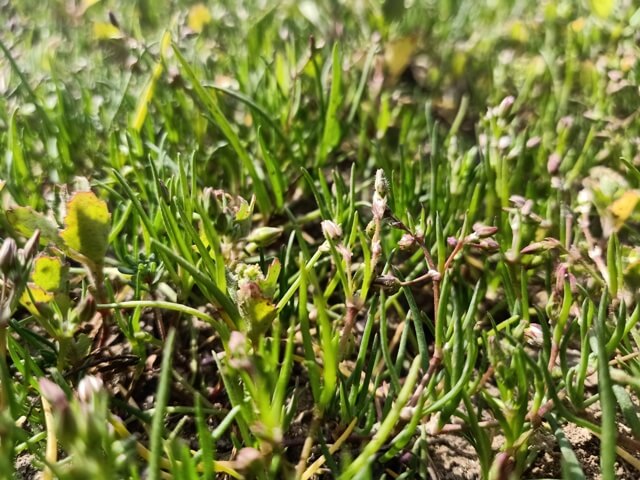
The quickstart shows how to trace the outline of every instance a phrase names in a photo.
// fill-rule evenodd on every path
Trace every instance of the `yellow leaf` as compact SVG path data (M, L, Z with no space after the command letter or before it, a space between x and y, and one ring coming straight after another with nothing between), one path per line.
M169 31L167 29L163 35L161 41L161 46L160 50L162 58L166 58L167 54L168 53L171 46L171 35Z
M624 192L622 196L613 202L609 207L609 209L615 218L616 227L620 227L632 214L640 200L640 192L637 190L629 190Z
M591 9L595 14L601 18L608 18L611 14L615 6L615 0L590 0L589 2Z
M385 46L384 57L385 66L392 77L396 77L403 73L409 64L417 47L417 37L413 36L396 39L390 42Z
M47 291L52 292L60 290L64 285L66 272L61 260L57 257L41 255L35 259L32 277L33 282L39 287Z
M111 227L111 216L105 202L97 198L93 192L76 192L67 204L67 213L65 219L65 228L60 234L67 247L71 250L70 255L76 252L89 259L96 265L102 264L108 245L108 238Z
M100 40L107 40L118 39L123 38L123 35L119 28L110 23L104 22L96 22L93 26L93 34L95 39Z
M149 79L143 91L139 97L137 106L131 121L131 128L137 132L140 132L144 124L148 111L149 105L153 99L157 82L161 75L163 70L163 66L162 62L158 62L155 66Z
M40 287L34 284L29 284L28 288L23 292L20 298L20 302L33 316L41 316L41 309L43 305L46 305L54 299L54 294L46 291Z
M207 7L204 4L200 3L191 7L188 14L187 24L189 28L193 31L197 33L201 33L206 25L210 24L212 17Z

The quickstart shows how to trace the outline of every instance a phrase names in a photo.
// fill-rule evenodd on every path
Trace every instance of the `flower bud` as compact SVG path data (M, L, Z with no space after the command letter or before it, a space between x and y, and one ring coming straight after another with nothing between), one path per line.
M415 237L412 235L408 234L404 234L401 238L398 243L398 246L400 250L409 250L415 247L416 243Z
M283 229L279 227L268 227L264 226L253 230L247 237L247 241L254 243L261 247L269 245L275 241L282 233Z
M386 211L387 205L386 199L380 195L376 192L373 197L372 206L372 212L374 219L381 220L383 219Z
M378 169L376 173L375 181L374 185L376 193L382 197L385 197L388 191L388 183L386 178L382 169Z
M5 275L9 274L16 264L17 256L17 248L16 243L14 239L9 237L5 239L0 248L0 270Z
M487 238L495 234L498 230L498 228L494 226L489 226L479 223L475 223L473 226L473 230L476 235L480 238Z
M232 331L228 342L229 348L231 355L236 357L241 356L245 356L247 353L247 340L244 334L238 331Z
M476 245L475 246L480 249L482 250L489 251L495 251L499 249L499 244L493 239L489 238L481 241Z
M556 173L562 161L562 158L559 153L555 152L548 157L547 165L547 169L548 173L552 175Z
M541 241L533 243L523 248L520 253L523 254L528 254L539 253L547 251L552 250L561 246L561 243L556 239L549 237Z
M537 347L541 347L543 343L543 333L542 329L540 325L535 323L531 323L524 331L525 340L531 345Z
M39 244L40 234L40 230L36 229L32 235L21 250L22 258L26 261L30 261L34 257L37 252L37 249Z
M53 410L59 412L65 412L69 407L69 402L66 395L60 386L48 379L43 377L38 380L41 394L51 405Z
M400 287L401 283L398 278L392 275L389 274L376 277L374 281L374 284L379 286L385 289L396 289Z
M515 99L514 96L509 95L503 99L499 105L496 113L501 116L506 115L510 109L513 104L515 103Z
M91 375L86 375L80 382L78 386L78 397L81 402L87 404L91 403L93 396L104 390L104 385L101 379L95 376Z
M234 464L235 469L245 474L255 472L259 468L262 463L263 457L259 450L251 447L244 447L238 451Z
M340 226L334 222L330 220L325 220L321 222L322 231L326 239L336 239L342 237L342 230Z

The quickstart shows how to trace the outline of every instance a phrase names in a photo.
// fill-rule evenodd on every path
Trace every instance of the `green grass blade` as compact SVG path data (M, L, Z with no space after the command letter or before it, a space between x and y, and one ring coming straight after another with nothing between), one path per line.
M160 462L162 457L164 429L164 416L166 407L168 403L172 365L172 358L176 332L173 329L169 331L163 351L162 363L158 388L156 395L155 412L153 417L150 438L149 480L159 480L162 478L160 470Z

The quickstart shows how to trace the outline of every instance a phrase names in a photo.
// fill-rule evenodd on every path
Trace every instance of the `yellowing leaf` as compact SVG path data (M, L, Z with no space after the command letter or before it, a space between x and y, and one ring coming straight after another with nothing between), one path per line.
M40 316L42 312L42 306L51 302L54 298L54 294L46 291L40 287L34 284L29 284L28 288L23 292L20 298L20 302L33 316Z
M591 10L598 16L601 18L608 18L611 14L615 6L615 0L590 0L589 2Z
M384 57L385 66L392 77L398 77L408 66L417 48L417 38L413 36L396 39L390 42L385 46Z
M137 106L132 118L131 124L131 128L137 132L140 132L144 124L148 111L148 107L153 99L157 82L163 71L163 67L162 62L158 62L155 66L149 79L144 89L139 98Z
M38 256L35 260L33 269L32 278L33 282L39 287L50 292L61 290L66 280L66 272L61 260L57 257L51 256Z
M111 216L105 202L97 198L93 192L76 192L67 204L67 214L65 218L65 228L60 234L67 247L71 250L70 255L76 252L89 259L96 265L102 264L108 245L108 238L111 227Z
M40 244L53 243L57 245L61 245L62 241L59 236L57 225L51 219L29 207L18 206L7 210L6 215L9 222L16 230L20 234L27 238L31 237L35 230L40 230Z
M95 39L100 40L108 40L119 39L123 38L123 35L119 28L110 23L104 22L96 22L93 26L93 34Z
M248 329L249 339L256 340L270 327L277 315L277 310L274 304L269 300L265 298L259 298L249 303L246 307L244 312L247 316L249 321Z
M161 41L161 46L160 50L162 58L166 58L168 52L169 52L171 45L171 35L169 31L167 29L163 35Z
M632 214L640 200L640 192L637 190L628 190L619 198L610 205L609 209L614 216L616 227L619 228Z
M200 3L191 7L188 14L187 24L190 29L197 33L201 33L206 25L210 23L212 19L212 17L209 10L204 4Z

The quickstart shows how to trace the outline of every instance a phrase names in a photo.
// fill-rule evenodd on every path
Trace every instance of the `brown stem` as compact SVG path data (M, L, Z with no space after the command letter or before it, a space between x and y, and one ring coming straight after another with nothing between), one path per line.
M355 323L359 310L358 306L352 301L347 301L347 309L345 317L345 323L341 338L340 339L340 351L343 355L346 349L347 343L349 339Z

